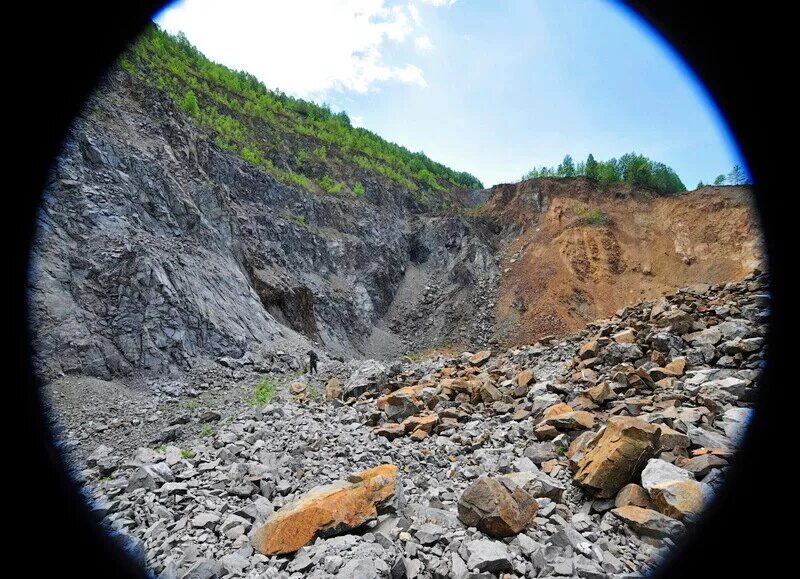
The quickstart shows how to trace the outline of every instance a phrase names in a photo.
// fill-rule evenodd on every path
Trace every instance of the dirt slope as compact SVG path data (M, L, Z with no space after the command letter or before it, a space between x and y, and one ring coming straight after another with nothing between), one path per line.
M588 320L609 316L625 305L657 297L686 286L738 281L760 265L759 228L748 187L707 187L673 197L661 197L622 185L602 190L584 178L564 180L537 180L495 187L482 213L519 226L521 234L512 242L500 260L501 279L497 307L496 339L507 345L530 343L547 334L559 335L581 328Z

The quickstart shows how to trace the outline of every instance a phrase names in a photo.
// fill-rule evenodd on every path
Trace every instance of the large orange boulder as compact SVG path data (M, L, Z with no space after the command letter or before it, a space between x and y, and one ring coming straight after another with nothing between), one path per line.
M273 555L291 553L310 543L318 537L325 537L343 533L356 528L377 517L381 509L393 503L399 487L397 479L398 468L391 464L384 464L350 476L347 481L340 481L327 485L316 487L272 514L256 532L253 541L254 547L264 555Z
M620 489L634 479L642 470L649 459L656 455L660 448L660 431L658 426L648 423L641 419L632 417L615 417L608 420L606 426L589 444L582 459L578 463L578 469L574 477L574 481L600 498L609 498L615 496Z

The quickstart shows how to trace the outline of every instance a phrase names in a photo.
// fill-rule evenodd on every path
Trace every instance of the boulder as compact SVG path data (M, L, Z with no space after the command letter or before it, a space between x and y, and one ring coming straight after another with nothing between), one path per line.
M654 509L653 504L649 494L644 488L639 485L634 483L630 483L624 487L618 492L614 502L614 507L635 506L647 509Z
M326 384L325 389L325 394L327 399L330 400L341 399L343 392L343 388L339 379L335 377L329 380Z
M289 386L289 390L292 395L296 397L299 397L304 395L308 387L308 385L302 382L292 382Z
M385 412L387 419L394 422L401 422L407 418L417 414L421 411L422 404L418 397L407 388L403 388L384 397L378 400L377 407Z
M517 375L516 380L517 385L522 387L527 386L535 381L535 375L533 370L526 369L522 371Z
M471 541L465 545L469 555L467 563L467 569L477 569L481 572L488 572L511 571L513 567L511 562L512 556L506 545L501 542L483 539Z
M475 366L481 366L489 360L491 356L491 350L482 350L473 355L469 359L469 363Z
M693 318L682 310L677 309L664 312L655 322L656 326L664 327L669 326L675 334L681 335L685 334L691 330L694 322Z
M468 487L461 496L458 502L458 517L465 525L477 528L491 537L505 537L518 534L533 520L538 508L537 502L528 492L508 479L482 476Z
M583 457L578 464L578 469L574 477L576 483L584 487L599 498L611 498L625 485L633 480L641 472L647 461L655 455L660 448L660 430L657 426L633 417L614 417L609 419L605 427L589 444Z
M566 487L557 480L542 472L530 470L504 474L501 478L509 480L516 485L522 488L534 498L548 498L557 503L561 503Z
M697 478L701 478L707 475L712 470L716 468L722 468L728 465L728 461L723 458L710 453L706 453L692 458L681 465L684 469L692 473Z
M663 514L679 520L683 520L699 514L710 497L710 490L708 486L694 480L675 480L656 484L650 488L650 494L656 509Z
M357 397L369 391L376 391L382 387L386 382L388 378L389 367L384 364L375 360L365 360L351 375L344 384L343 391L344 398Z
M552 426L560 430L587 430L594 427L594 414L584 411L571 411L555 415L545 419L539 424Z
M439 419L438 415L434 413L434 414L415 416L410 417L404 420L401 424L407 433L412 433L418 430L422 430L427 434L431 434L434 428L438 423Z
M663 367L670 373L669 376L681 377L684 373L686 368L687 362L686 358L682 357L676 357Z
M582 345L579 349L578 353L579 359L584 360L596 357L599 351L599 345L597 340L590 340Z
M253 544L256 549L267 556L294 552L319 537L326 537L350 531L377 517L380 511L390 506L399 498L398 468L391 464L385 464L350 476L347 481L340 481L314 488L272 514L253 536Z
M630 328L626 329L616 333L611 336L614 341L618 343L631 344L635 343L636 337L634 330Z
M650 459L641 474L642 486L649 492L651 492L652 487L657 484L669 481L692 480L693 476L690 472L674 465L661 459Z
M593 432L583 432L572 441L565 454L569 462L569 467L572 472L576 472L578 468L578 464L583 457L588 446L597 434Z
M607 401L616 399L616 395L607 382L603 382L586 390L586 394L595 404L602 404Z
M406 432L404 426L398 423L387 423L373 429L374 434L378 436L382 436L390 440L403 436Z
M656 511L635 506L625 506L612 509L610 512L628 525L634 531L640 535L660 539L668 537L675 537L683 531L684 526L681 522L660 513Z

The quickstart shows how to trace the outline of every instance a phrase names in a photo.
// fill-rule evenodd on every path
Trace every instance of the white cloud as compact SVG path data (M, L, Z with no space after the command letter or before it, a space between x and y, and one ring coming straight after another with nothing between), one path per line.
M421 0L422 3L429 4L436 7L447 6L451 6L455 4L457 0Z
M421 86L427 86L422 70L397 56L389 63L384 55L386 47L392 43L401 44L419 32L422 21L414 4L390 5L384 0L230 0L223 3L216 0L184 0L171 6L156 19L159 24L171 32L183 31L192 43L213 60L254 74L269 86L300 96L318 98L332 91L352 91L363 93L375 88L378 83L392 81ZM415 44L420 49L419 41L426 36L416 37Z
M431 50L434 46L430 38L426 35L415 38L414 43L416 48L421 51L426 51Z
M419 10L416 5L410 3L407 7L409 14L415 25L420 26L422 23L421 14L420 16Z

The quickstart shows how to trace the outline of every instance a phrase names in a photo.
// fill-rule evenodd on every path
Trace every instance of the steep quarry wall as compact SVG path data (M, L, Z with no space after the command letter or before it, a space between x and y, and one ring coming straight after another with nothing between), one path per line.
M263 170L222 149L156 89L119 70L110 75L73 126L46 189L29 288L40 370L45 377L79 372L103 378L140 372L179 373L204 360L251 354L266 360L287 355L299 361L310 347L335 357L390 357L434 347L529 344L548 334L562 335L629 303L654 298L684 285L737 281L760 264L758 227L745 188L711 188L666 198L624 185L600 188L586 179L538 179L459 195L464 205L429 213L408 190L354 173L351 180L364 182L365 196L314 193L278 182Z

